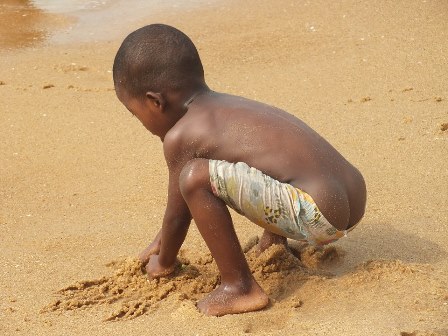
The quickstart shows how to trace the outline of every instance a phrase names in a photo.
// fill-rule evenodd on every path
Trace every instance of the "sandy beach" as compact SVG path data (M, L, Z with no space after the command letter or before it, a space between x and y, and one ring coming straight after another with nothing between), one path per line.
M144 15L128 16L108 35L93 35L90 41L76 23L83 18L31 8L12 11L4 6L23 3L11 0L0 6L0 109L0 335L392 335L411 336L448 335L448 30L446 1L299 1L273 0L221 1L189 6L160 6ZM115 95L111 74L113 59L123 37L141 25L158 22L170 24L184 31L196 43L204 65L207 83L213 90L232 93L275 105L301 118L328 140L365 175L368 191L367 213L357 228L344 238L321 251L294 242L292 252L274 246L257 258L252 248L261 229L233 212L236 229L253 273L270 298L270 305L263 311L217 318L204 316L197 311L194 303L213 289L219 280L217 268L193 222L180 254L182 265L175 278L147 281L135 258L159 230L166 203L168 175L159 138L153 136L121 105Z

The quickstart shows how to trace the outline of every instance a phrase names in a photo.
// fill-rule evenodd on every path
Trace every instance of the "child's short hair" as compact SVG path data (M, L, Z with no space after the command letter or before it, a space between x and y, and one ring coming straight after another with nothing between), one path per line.
M153 24L141 28L128 35L121 45L115 57L113 68L113 78L116 89L122 88L133 97L144 95L147 91L162 92L167 89L180 89L188 85L204 82L204 73L202 64L196 48L189 37L174 27L162 24Z

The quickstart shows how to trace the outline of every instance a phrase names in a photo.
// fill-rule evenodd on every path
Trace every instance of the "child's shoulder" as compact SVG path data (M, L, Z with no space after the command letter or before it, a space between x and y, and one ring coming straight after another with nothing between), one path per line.
M213 133L213 124L211 114L205 111L200 107L195 106L190 108L186 114L168 131L163 140L163 146L165 157L172 157L177 158L181 156L191 156L197 152L201 147L205 147L207 140Z

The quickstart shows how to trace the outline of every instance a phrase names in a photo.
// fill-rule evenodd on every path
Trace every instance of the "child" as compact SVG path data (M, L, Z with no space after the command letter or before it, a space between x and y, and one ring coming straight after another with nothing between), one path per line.
M286 239L306 240L314 244L326 244L342 237L360 221L364 214L366 199L366 188L362 175L330 144L302 121L280 109L244 98L211 91L205 83L203 68L196 48L187 36L175 28L158 23L136 30L124 40L116 55L113 68L114 83L117 96L130 112L135 115L150 132L160 137L169 171L168 201L161 229L153 241L140 255L149 276L153 278L166 276L174 271L178 252L185 238L192 217L216 262L221 276L221 285L196 305L204 314L217 316L259 310L268 305L268 297L254 279L246 261L234 229L227 205L265 229L258 247L261 252L272 244L286 244Z

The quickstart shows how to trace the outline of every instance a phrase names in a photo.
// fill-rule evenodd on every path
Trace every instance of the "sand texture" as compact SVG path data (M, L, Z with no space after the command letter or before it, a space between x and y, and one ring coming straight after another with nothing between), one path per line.
M93 280L79 281L59 291L60 297L42 309L41 313L87 308L97 305L103 305L115 308L105 319L107 321L125 319L131 319L154 310L158 303L174 293L178 300L190 300L193 307L196 301L214 288L220 282L216 266L210 254L201 257L193 263L188 258L183 258L181 253L179 258L180 264L174 275L167 278L149 280L140 262L136 259L130 258L111 262L107 265L115 269L112 275ZM316 270L312 272L305 268L300 259L300 252L296 252L297 257L282 246L273 246L260 255L256 254L252 245L246 255L254 274L257 279L274 299L284 294L287 287L278 285L283 282L290 283L298 283L310 278L310 276L320 274ZM308 252L304 254L308 260L313 259L317 264L324 254L315 253L312 258Z
M411 336L448 335L448 30L446 1L267 1L246 1L243 7L236 1L223 1L197 8L162 10L125 28L121 36L145 23L162 22L177 26L194 40L203 59L207 82L212 89L253 98L284 109L304 120L332 143L366 178L369 202L364 220L346 237L322 250L292 242L290 251L276 245L257 257L253 247L262 230L233 212L235 226L253 274L270 297L268 308L258 312L220 317L205 317L197 311L194 303L213 289L219 281L218 270L193 222L181 251L175 276L149 281L135 257L159 230L166 203L167 176L160 140L150 135L115 98L111 74L112 62L121 39L96 43L49 44L41 28L30 35L4 36L6 26L1 24L0 59L0 335L392 335ZM50 30L66 21L36 11L30 12L26 24Z

